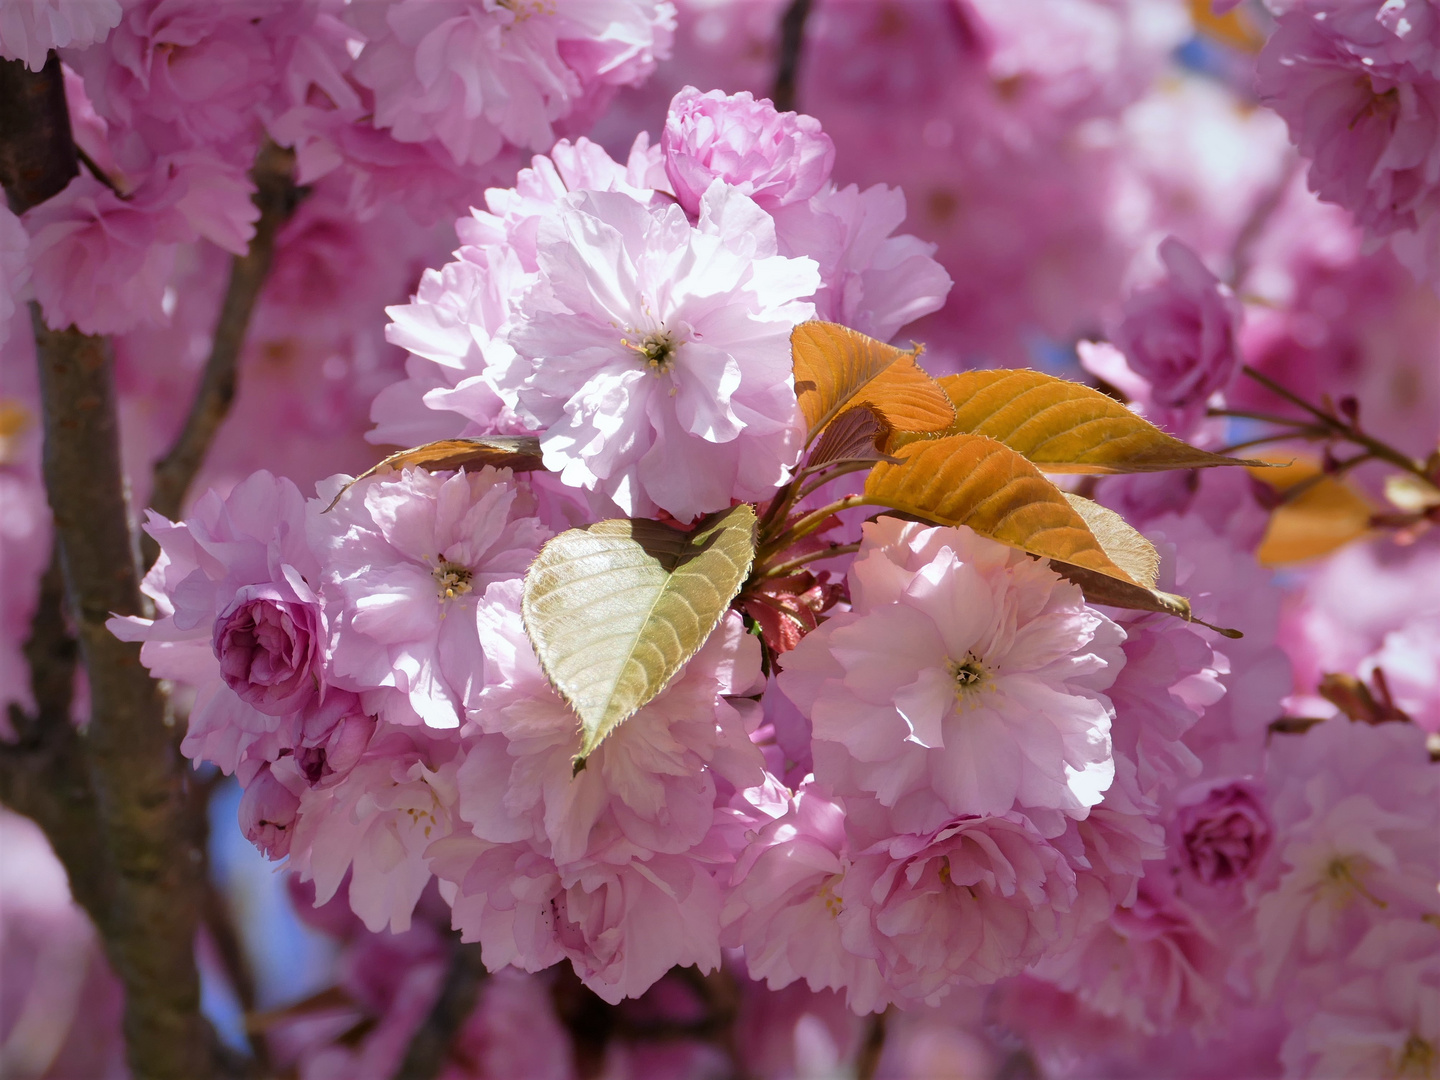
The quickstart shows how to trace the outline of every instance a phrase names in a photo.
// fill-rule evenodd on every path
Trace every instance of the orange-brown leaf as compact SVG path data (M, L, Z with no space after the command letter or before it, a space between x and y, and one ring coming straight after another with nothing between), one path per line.
M796 392L811 441L851 403L870 405L896 431L928 433L945 431L954 420L954 408L937 382L916 363L917 352L907 352L834 323L813 321L797 325L791 337Z
M1162 431L1115 400L1091 388L1027 369L971 371L938 380L956 407L956 420L949 431L984 435L1014 449L1048 473L1130 473L1254 463L1198 450Z
M1323 556L1367 534L1376 509L1366 497L1337 477L1322 475L1319 462L1302 459L1254 473L1255 477L1284 493L1282 500L1272 513L1265 536L1255 556L1262 565L1273 566L1299 562Z
M877 463L867 478L865 501L946 525L966 525L981 534L1035 555L1058 560L1135 585L1139 585L1105 551L1084 520L1057 487L1044 477L1034 465L1003 444L984 436L961 434L910 444L900 465Z
M486 436L482 437L459 437L429 443L392 454L345 485L326 508L326 512L333 508L350 488L373 475L417 466L432 471L438 471L489 465L499 468L509 468L516 472L544 470L542 453L538 436Z

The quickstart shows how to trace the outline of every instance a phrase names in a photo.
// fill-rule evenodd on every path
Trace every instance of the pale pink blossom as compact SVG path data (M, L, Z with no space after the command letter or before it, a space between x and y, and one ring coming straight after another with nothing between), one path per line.
M163 291L173 268L177 243L189 238L184 223L167 204L154 209L150 204L123 200L86 172L75 177L62 192L29 211L24 218L31 235L32 288L50 326L60 329L73 324L87 334L122 333L143 322L163 323Z
M773 210L781 254L812 257L819 265L822 285L814 297L817 318L839 322L881 340L890 340L902 326L942 308L951 286L950 275L935 259L936 246L909 234L892 235L906 217L906 200L902 190L877 184L862 191L854 185L843 187L827 184L809 200Z
M129 1076L122 1024L124 990L106 960L102 941L89 915L72 899L65 870L38 824L7 810L0 810L0 847L6 856L0 862L0 981L6 990L0 1008L0 1066L7 1076L35 1077L39 1080L67 1080L74 1077L119 1080Z
M866 791L891 808L906 831L931 832L956 815L1001 815L1018 806L1056 811L1081 819L1099 801L1115 776L1109 735L1113 709L1103 693L1124 663L1123 632L1045 565L963 528L929 528L887 517L865 525L865 541L849 573L853 612L832 617L789 654L779 686L810 717L814 730L817 777L839 792Z
M516 486L509 471L486 467L474 473L445 474L408 469L397 478L373 478L350 489L331 512L310 518L311 541L323 558L326 589L334 594L332 665L337 677L360 694L368 712L392 723L454 729L466 710L478 698L486 667L476 630L475 609L491 584L520 577L549 533L536 518L527 516L529 501ZM332 495L341 486L336 480L322 486L322 495Z
M355 67L356 78L375 93L375 126L387 129L401 142L439 141L458 164L481 165L495 157L506 143L533 150L547 150L556 138L554 123L587 106L585 99L611 87L639 82L668 51L674 24L674 6L657 0L615 0L547 6L527 3L517 6L472 0L405 0L391 5L357 4L347 14L368 39Z
M1036 973L1073 993L1099 1014L1121 1020L1126 1026L1149 1035L1181 1024L1203 1034L1214 1023L1226 999L1225 981L1231 950L1190 908L1148 877L1140 885L1138 896L1130 906L1118 909L1105 924L1074 949L1037 964Z
M875 957L856 955L842 945L840 916L843 909L840 890L850 865L843 807L812 784L804 784L784 812L761 827L737 859L721 919L724 944L743 947L748 973L776 990L803 978L810 989L843 991L852 1009L862 1013L884 1008L891 1000Z
M168 321L163 297L173 271L178 245L204 237L237 255L246 252L259 211L249 197L255 188L242 169L206 151L187 151L158 161L135 191L123 198L87 173L78 174L60 193L28 211L23 219L30 234L32 286L50 327L60 329L72 324L88 334L125 333L145 323L162 325Z
M39 72L44 66L49 50L64 48L83 49L102 41L121 20L123 11L119 0L15 0L0 7L0 57L23 61L32 71Z
M733 499L761 499L779 483L798 452L799 434L789 351L789 331L814 313L807 298L819 284L813 260L778 256L773 221L748 198L716 181L704 198L698 223L692 226L678 206L651 211L626 194L588 191L569 197L563 210L539 225L540 279L521 304L509 340L529 364L513 366L500 382L500 391L518 395L517 413L540 429L546 464L569 486L602 492L631 516L663 510L684 521L729 506Z
M455 834L434 846L432 863L453 910L453 923L467 941L479 941L487 967L494 971L509 964L534 972L567 958L582 981L601 998L612 1003L641 994L674 965L697 965L705 971L720 964L719 934L720 890L705 864L687 856L659 854L645 861L632 860L619 865L586 862L563 874L553 861L527 841L493 844L472 835Z
M1064 917L1077 896L1074 869L1022 814L1010 813L999 816L962 818L928 835L896 835L857 853L839 886L842 942L851 952L877 960L888 989L904 1002L934 1004L956 984L988 983L1020 971L1060 943L1066 932Z
M356 765L340 780L304 790L290 838L292 866L315 885L317 905L327 902L349 875L348 901L352 909L372 932L408 930L414 908L431 876L425 850L452 831L457 797L455 746L417 731L390 730L379 732Z
M378 426L368 436L376 442L407 446L461 434L487 434L521 429L495 386L495 372L509 367L516 354L500 332L510 314L510 306L528 282L514 252L497 246L473 251L468 258L448 263L439 270L426 270L410 303L385 309L392 321L386 329L386 340L409 351L405 379L392 383L376 398L371 413Z
M299 797L276 778L267 763L246 787L240 802L238 814L241 831L268 859L278 860L289 854L295 821L300 804Z
M1376 924L1401 917L1431 918L1440 913L1435 887L1440 868L1434 840L1440 827L1440 773L1429 760L1423 731L1411 724L1389 723L1373 726L1337 717L1323 722L1301 735L1276 736L1271 746L1271 765L1267 778L1276 833L1276 867L1253 886L1259 893L1256 923L1261 946L1260 987L1268 992L1297 968L1345 954Z
M135 0L126 4L123 17L102 48L72 52L66 58L84 78L87 91L100 115L125 130L139 133L149 151L162 155L201 146L216 147L246 166L260 138L260 111L267 108L277 77L276 43L303 30L314 19L313 11L277 0L236 0L218 5L199 0Z
M716 90L704 94L688 85L672 99L661 140L666 172L680 205L691 215L698 215L702 198L713 180L719 179L747 195L766 211L806 200L818 193L829 177L834 160L834 145L813 117L791 112L778 112L768 99L757 100L747 91L728 96Z
M1391 919L1373 927L1342 962L1326 966L1321 975L1319 998L1300 1016L1280 1052L1288 1077L1399 1078L1430 1075L1440 1053L1440 928L1417 920Z

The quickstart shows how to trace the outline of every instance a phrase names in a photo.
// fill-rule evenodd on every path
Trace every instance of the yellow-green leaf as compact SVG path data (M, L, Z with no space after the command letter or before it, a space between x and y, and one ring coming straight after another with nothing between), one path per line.
M333 508L352 486L374 475L416 466L435 471L489 465L499 468L509 468L516 472L544 470L542 452L538 436L486 436L482 437L459 437L429 443L392 454L342 487L328 506L326 512Z
M945 431L954 420L954 409L941 387L916 362L919 350L910 353L834 323L814 321L797 325L791 336L795 387L800 407L807 423L807 444L850 404L868 404L896 431L927 433Z
M641 519L614 519L559 534L544 545L525 577L522 610L526 629L548 678L579 715L582 732L581 761L613 730L659 693L706 641L748 575L754 553L756 519L752 507L743 504L702 521L692 532L683 532L661 522Z
M1102 548L1114 563L1122 568L1133 581L1148 589L1153 588L1158 576L1160 561L1159 554L1150 542L1116 512L1094 501L1072 493L1065 493L1065 497L1075 511L1082 517Z
M1194 448L1160 430L1115 400L1091 388L1027 369L971 371L938 379L955 406L956 418L949 432L984 435L1014 449L1048 473L1122 473L1259 463L1231 458Z
M981 534L1032 554L1061 561L1140 587L1125 570L1107 555L1083 518L1060 491L1036 467L1004 444L983 436L962 434L914 443L906 447L901 464L877 463L866 480L865 501L946 525L966 525Z

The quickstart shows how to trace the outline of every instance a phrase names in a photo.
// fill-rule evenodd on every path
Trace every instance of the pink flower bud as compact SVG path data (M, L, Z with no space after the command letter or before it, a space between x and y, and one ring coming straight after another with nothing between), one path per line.
M294 825L300 800L275 778L268 765L261 769L246 788L239 807L239 824L246 837L273 862L289 854Z

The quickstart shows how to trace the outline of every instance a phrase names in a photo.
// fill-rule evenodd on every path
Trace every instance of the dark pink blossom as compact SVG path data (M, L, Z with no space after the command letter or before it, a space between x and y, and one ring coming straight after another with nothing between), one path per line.
M1271 847L1273 830L1269 815L1252 786L1241 781L1213 787L1194 801L1183 804L1177 814L1176 824L1182 847L1180 864L1206 885L1225 885L1247 881L1255 876L1259 864Z

